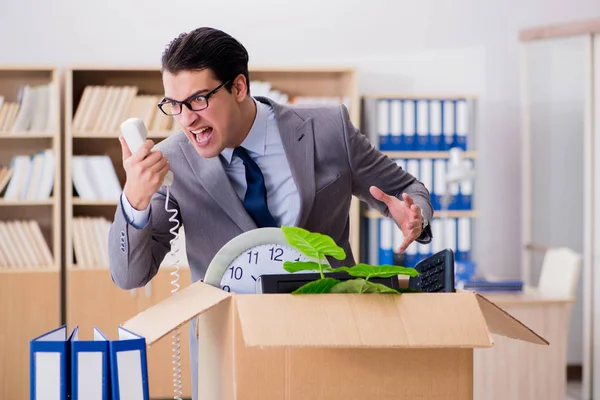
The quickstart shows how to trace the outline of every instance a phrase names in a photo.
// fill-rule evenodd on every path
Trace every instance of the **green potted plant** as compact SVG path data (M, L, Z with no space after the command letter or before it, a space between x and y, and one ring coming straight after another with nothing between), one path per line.
M332 268L324 261L326 256L331 256L338 260L342 260L346 258L345 252L330 236L310 231L297 227L282 226L282 230L289 244L308 257L318 260L318 262L288 261L284 262L284 269L291 273L306 271L316 271L320 272L320 278L305 284L294 291L293 294L342 293L390 293L397 294L413 290L407 289L396 289L368 280L375 277L388 278L397 275L403 275L414 277L419 275L417 269L391 265L381 265L377 266L361 263L351 267L343 266ZM355 278L343 281L325 275L329 272L345 272Z

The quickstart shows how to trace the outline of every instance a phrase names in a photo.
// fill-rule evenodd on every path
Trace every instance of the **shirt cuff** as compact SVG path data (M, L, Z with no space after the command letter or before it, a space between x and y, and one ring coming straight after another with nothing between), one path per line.
M149 220L150 204L146 209L142 210L137 210L132 207L124 193L121 194L121 205L123 209L127 222L131 225L137 229L141 229L145 228Z

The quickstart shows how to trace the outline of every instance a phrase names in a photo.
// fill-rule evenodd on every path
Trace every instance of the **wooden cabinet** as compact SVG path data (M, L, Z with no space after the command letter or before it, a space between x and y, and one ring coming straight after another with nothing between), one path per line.
M84 340L92 340L94 326L100 328L109 339L117 339L117 326L138 313L139 309L139 290L126 291L119 288L112 282L109 269L69 269L67 275L67 279L69 283L67 287L66 300L68 306L66 310L67 323L69 333L77 324L79 328L79 337Z
M24 271L0 272L0 399L29 399L29 365L29 346L30 340L60 325L60 273L55 270L46 271Z
M57 68L50 66L0 65L0 399L29 399L29 340L59 326L61 321L61 246L61 149L59 77Z

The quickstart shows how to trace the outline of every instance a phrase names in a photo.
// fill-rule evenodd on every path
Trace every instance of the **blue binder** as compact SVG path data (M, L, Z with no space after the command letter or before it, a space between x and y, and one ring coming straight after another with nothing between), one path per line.
M389 218L379 218L379 250L378 265L392 265L394 261L394 255L392 247L394 228L394 222Z
M149 400L149 390L146 346L146 342L144 338L120 326L118 328L118 340L110 340L109 347L111 370L112 400Z
M93 340L79 340L79 327L77 326L72 333L71 346L71 386L72 400L110 400L110 381L109 348L109 341L97 327L94 327L94 336Z
M67 337L67 329L65 325L43 334L35 338L30 341L30 399L34 400L57 399L66 400L70 398L70 378L69 373L70 369L69 354L70 352L69 343L71 336Z

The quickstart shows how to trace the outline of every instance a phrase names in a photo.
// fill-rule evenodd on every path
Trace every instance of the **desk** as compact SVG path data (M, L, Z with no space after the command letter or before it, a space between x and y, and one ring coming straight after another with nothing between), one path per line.
M482 293L485 297L499 306L551 343L548 347L510 339L493 334L494 347L485 349L474 349L474 400L565 400L566 394L567 344L571 306L575 302L575 298L559 298L530 293L517 294L511 293Z

